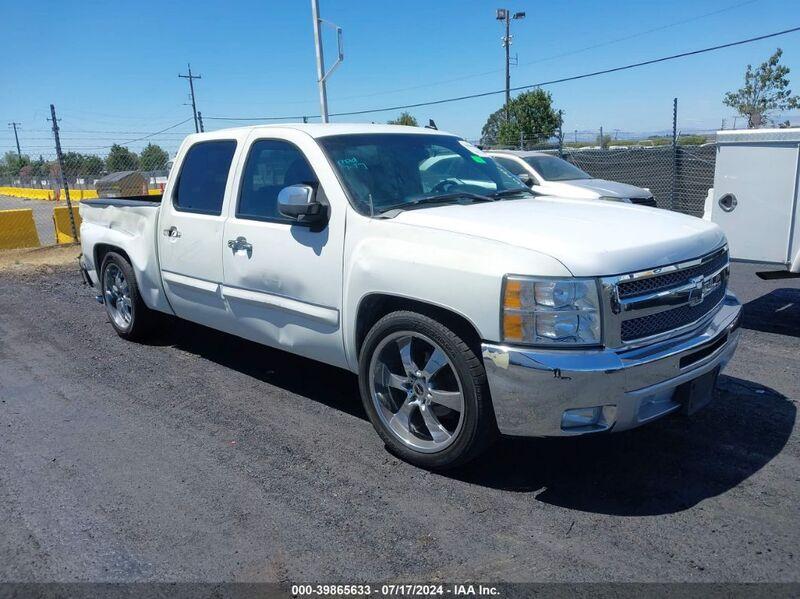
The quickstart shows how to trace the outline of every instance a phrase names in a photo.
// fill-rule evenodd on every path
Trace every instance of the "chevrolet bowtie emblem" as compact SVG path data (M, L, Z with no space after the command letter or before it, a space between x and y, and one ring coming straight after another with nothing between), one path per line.
M706 295L704 278L701 276L690 278L690 283L694 286L689 290L688 303L689 306L695 306L701 303Z
M717 275L718 276L705 278L701 276L694 277L689 280L690 284L694 286L689 290L688 306L695 306L699 304L710 294L722 284L721 276Z

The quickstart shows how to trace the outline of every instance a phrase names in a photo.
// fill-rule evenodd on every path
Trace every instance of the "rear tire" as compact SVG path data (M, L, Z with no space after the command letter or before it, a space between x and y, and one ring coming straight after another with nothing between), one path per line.
M108 252L103 259L99 284L105 308L110 321L117 334L124 339L133 341L144 339L151 332L157 317L157 313L149 309L144 303L139 292L133 268L126 258L115 252Z
M443 470L460 466L477 457L498 436L484 367L479 357L466 341L444 324L415 312L399 311L386 315L374 325L364 340L359 363L359 384L364 407L374 427L390 451L406 461L427 469Z

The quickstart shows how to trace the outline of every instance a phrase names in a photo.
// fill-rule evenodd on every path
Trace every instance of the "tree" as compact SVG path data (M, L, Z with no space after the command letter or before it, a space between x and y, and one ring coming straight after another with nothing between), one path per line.
M106 169L111 173L120 171L137 170L139 161L137 155L126 147L115 144L113 144L106 159Z
M763 126L770 119L771 113L776 111L781 112L800 107L800 98L792 95L787 77L790 71L789 67L779 64L783 49L779 48L769 59L754 70L752 65L748 64L745 73L744 86L737 91L726 93L723 100L724 104L735 109L743 116L748 117L748 128L757 128Z
M40 179L47 176L48 172L47 162L46 162L41 154L38 159L31 164L32 169L31 173L31 177Z
M13 178L19 176L20 170L24 167L30 164L30 158L26 155L19 156L15 151L7 151L0 163L0 176L4 178Z
M84 159L83 155L77 152L70 151L63 154L64 171L68 179L74 180L81 173Z
M551 94L539 88L523 93L512 99L508 105L508 119L506 119L506 107L501 108L489 116L482 130L483 143L519 146L521 136L529 144L543 141L557 134L562 118L561 113L553 108Z
M140 163L142 170L149 171L165 169L169 156L165 150L159 146L148 142L148 145L144 148L140 154Z
M402 112L397 119L387 121L387 124L396 125L414 126L418 126L418 122L414 116L407 112Z
M596 143L600 148L604 149L608 149L612 140L611 135L607 134L603 134L602 139L600 135L596 135Z
M96 155L84 155L83 160L82 169L80 174L85 178L93 179L98 178L102 175L105 168L105 164L102 158Z

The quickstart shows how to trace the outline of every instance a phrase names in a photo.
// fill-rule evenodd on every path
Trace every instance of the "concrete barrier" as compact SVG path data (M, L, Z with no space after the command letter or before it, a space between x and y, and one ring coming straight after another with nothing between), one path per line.
M64 201L66 197L63 189L54 190L17 187L0 187L0 195L30 199L54 201ZM96 199L99 197L97 191L93 189L79 189L70 189L70 197L71 201L76 202L87 199ZM148 189L148 195L159 195L163 194L163 189Z
M80 240L73 238L69 214L69 209L65 206L59 206L54 208L53 218L55 233L55 239L57 244L62 244L75 243ZM80 234L80 227L82 220L77 206L73 206L72 209L76 228Z
M4 210L0 211L0 249L10 249L34 247L40 246L40 242L34 220L32 209L16 209L12 210Z
M54 200L55 196L53 191L49 189L21 188L20 187L0 187L0 195L23 198L25 199L48 200Z

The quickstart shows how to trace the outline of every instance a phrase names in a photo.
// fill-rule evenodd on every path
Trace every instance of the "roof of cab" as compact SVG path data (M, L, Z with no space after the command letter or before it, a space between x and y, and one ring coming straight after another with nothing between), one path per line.
M281 124L258 125L231 128L209 132L215 134L222 132L247 132L256 130L285 129L292 129L305 132L312 137L317 138L329 136L349 134L425 134L454 136L454 134L439 130L420 127L415 127L400 125L377 124L367 123L279 123ZM202 138L205 134L192 134Z

